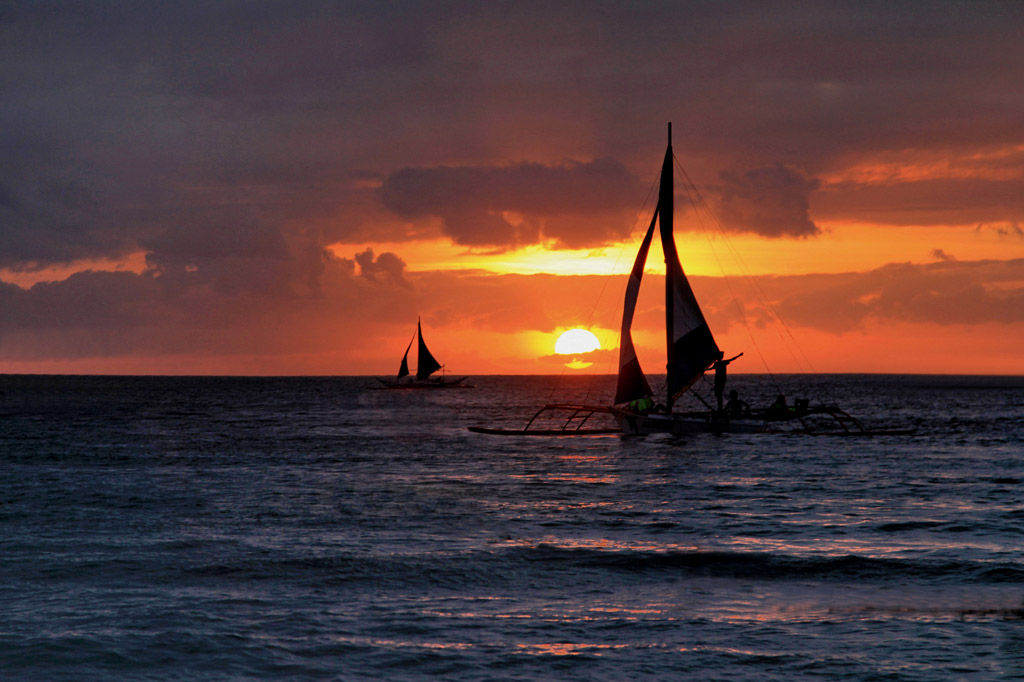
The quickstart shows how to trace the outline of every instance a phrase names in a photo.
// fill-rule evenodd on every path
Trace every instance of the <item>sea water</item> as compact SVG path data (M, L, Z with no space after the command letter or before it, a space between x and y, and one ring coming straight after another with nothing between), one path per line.
M762 435L506 437L470 433L467 426L520 427L546 402L607 402L613 377L472 377L475 389L385 392L369 378L0 377L0 381L0 680L474 680L971 680L1024 678L1024 378L906 376L734 377L732 383L750 403L767 404L777 392L835 401L870 425L914 428L914 435L861 438Z

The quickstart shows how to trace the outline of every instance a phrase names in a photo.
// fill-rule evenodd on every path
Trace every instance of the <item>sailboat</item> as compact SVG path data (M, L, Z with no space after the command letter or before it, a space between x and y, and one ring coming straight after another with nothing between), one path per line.
M431 389L456 388L472 388L463 382L469 377L450 379L444 376L444 367L433 355L427 347L423 337L421 322L418 318L416 334L410 341L402 358L399 370L396 378L392 380L378 379L387 389ZM411 375L408 362L408 358L413 342L418 340L416 375ZM438 370L442 370L442 377L431 377Z
M627 284L621 325L619 367L614 404L610 410L623 434L632 435L665 432L674 434L709 433L801 432L816 435L893 435L911 432L898 429L867 429L855 418L834 404L811 404L808 399L797 399L791 407L780 394L774 403L764 409L754 410L736 398L723 406L728 364L744 354L725 359L704 316L680 263L674 237L674 157L669 122L668 143L659 178L658 203L637 255ZM657 224L666 267L665 283L666 377L665 402L659 405L639 363L631 335L631 328L643 273ZM717 406L705 403L705 410L674 411L675 403L708 371L713 371Z
M578 435L617 432L625 435L715 433L800 432L817 435L895 435L909 431L866 429L856 419L835 405L811 405L808 399L798 399L791 408L782 395L768 408L753 411L739 400L723 406L722 401L726 379L726 366L742 354L726 360L714 337L680 263L673 232L674 204L674 159L669 122L667 147L660 174L657 205L634 262L626 288L621 324L619 365L615 396L612 405L549 404L541 408L522 430L470 427L470 431L503 435ZM667 375L664 402L657 403L649 382L640 365L632 339L631 329L644 269L657 226L666 265L665 288L665 314ZM717 407L705 402L706 410L676 411L674 405L708 370L714 370ZM596 415L610 415L618 427L593 426L591 420ZM554 429L532 426L550 422L551 413L568 413Z
M668 143L660 174L657 205L634 262L627 285L621 325L619 368L613 411L624 433L640 434L655 431L684 432L714 430L753 430L749 424L733 425L724 412L720 415L705 413L672 413L672 406L708 370L724 357L716 342L681 266L674 238L674 177L670 122L668 128ZM654 403L654 394L639 363L631 335L631 328L644 269L656 226L658 226L666 266L665 285L666 343L667 358L666 399L663 407Z

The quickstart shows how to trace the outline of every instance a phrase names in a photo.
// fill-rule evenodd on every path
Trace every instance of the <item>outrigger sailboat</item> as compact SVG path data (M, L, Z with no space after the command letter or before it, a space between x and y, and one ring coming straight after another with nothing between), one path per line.
M558 404L546 405L520 430L469 427L471 431L504 435L575 435L620 432L627 435L658 433L748 433L770 431L800 432L818 435L876 435L905 433L909 431L866 429L853 417L834 405L811 405L808 400L797 400L791 408L782 395L768 409L753 411L737 400L723 406L722 401L726 377L726 365L740 356L726 360L716 342L680 264L673 232L674 202L673 155L669 122L667 148L660 174L658 200L651 222L639 249L627 284L620 333L619 367L614 404L610 406ZM666 265L665 294L667 372L665 404L656 404L654 394L638 360L630 333L644 269L657 224ZM673 411L673 406L705 373L714 369L717 405L701 411ZM599 414L611 415L618 425L617 429L587 426L590 419ZM568 414L559 428L532 428L534 423L542 423L554 413Z
M416 336L411 339L403 356L399 370L396 378L392 380L378 379L386 389L431 389L454 388L472 388L463 382L469 377L463 377L456 379L448 379L443 375L444 366L439 363L426 346L422 333L421 322L418 318ZM418 339L417 364L417 370L414 376L410 374L408 359L413 341ZM442 370L442 377L431 377L438 370Z

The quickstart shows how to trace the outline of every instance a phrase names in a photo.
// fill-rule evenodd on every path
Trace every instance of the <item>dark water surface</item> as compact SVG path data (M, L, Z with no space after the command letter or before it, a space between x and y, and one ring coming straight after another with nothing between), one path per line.
M943 680L1024 679L1024 378L856 376L776 377L787 391L832 398L867 421L915 427L916 435L866 439L772 435L670 437L505 438L469 433L467 425L521 426L544 401L606 400L611 378L474 377L477 389L421 393L370 390L365 378L0 377L0 680L758 680L762 679ZM734 383L751 402L767 401L776 390L766 377L739 376Z

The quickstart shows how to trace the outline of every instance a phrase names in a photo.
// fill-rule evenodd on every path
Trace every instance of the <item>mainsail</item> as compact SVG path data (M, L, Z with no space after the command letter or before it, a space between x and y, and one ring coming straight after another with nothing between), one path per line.
M417 380L425 380L433 373L442 368L441 365L432 355L428 349L423 339L420 320L417 324L418 346L418 354L417 371L416 376Z
M638 253L627 288L623 314L620 344L620 365L615 403L619 404L652 394L649 385L640 368L631 336L631 327L641 280L656 220L660 227L660 234L666 266L666 289L667 405L671 406L721 355L680 264L673 233L674 200L673 157L671 142L671 124L668 125L669 141L661 172L658 203L650 226Z
M721 355L680 264L673 233L674 195L673 170L673 153L671 143L671 122L668 131L668 146L662 167L659 193L660 233L666 265L666 322L667 344L667 404L670 408L675 400L693 384L713 363Z

